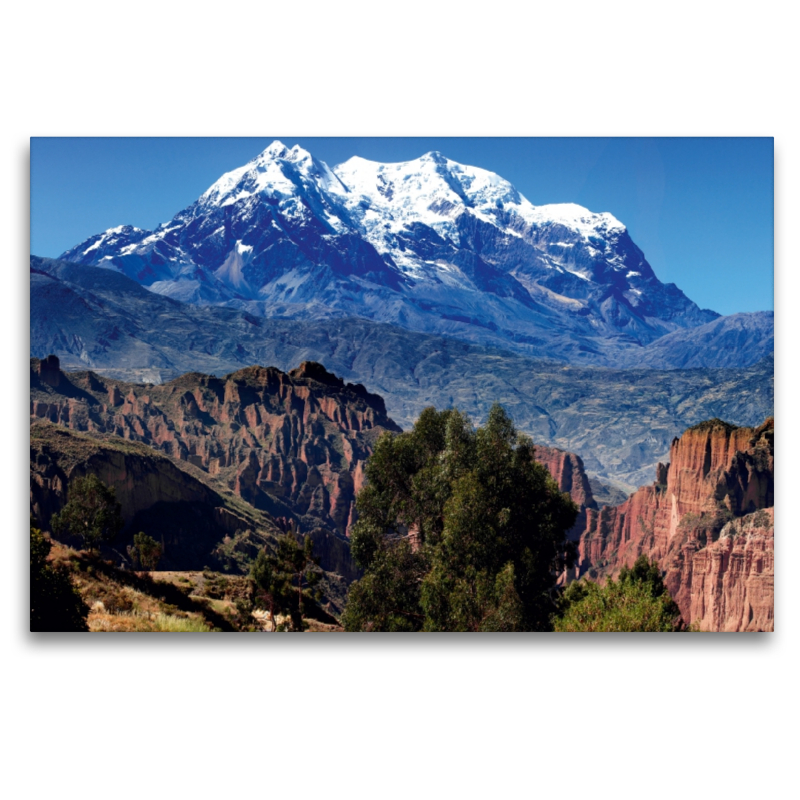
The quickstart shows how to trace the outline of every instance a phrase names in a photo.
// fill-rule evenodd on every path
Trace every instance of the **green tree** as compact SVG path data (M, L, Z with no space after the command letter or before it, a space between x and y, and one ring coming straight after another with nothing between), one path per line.
M36 632L88 631L86 621L89 611L76 588L73 584L65 567L49 563L47 559L52 546L50 542L34 524L33 518L30 525L30 630Z
M121 514L121 505L117 502L114 488L104 485L94 474L83 478L77 478L68 485L68 501L63 509L51 518L51 527L57 535L68 534L79 537L87 549L97 549L102 541L110 541L122 530L124 523Z
M565 591L560 602L560 612L554 621L555 630L565 632L673 632L683 630L684 626L679 610L666 589L657 562L650 562L646 556L640 556L631 568L623 567L616 581L609 579L603 586L587 580L575 581Z
M301 544L292 532L279 536L275 553L270 553L265 549L260 551L251 568L250 577L255 587L257 597L269 612L273 631L287 630L286 623L277 623L278 615L288 616L292 631L302 631L306 628L303 618L306 602L313 598L312 592L321 577L313 553L313 543L310 536L306 536Z
M574 523L578 510L569 497L561 492L545 468L534 460L534 446L529 438L518 434L502 406L494 405L484 427L474 430L466 416L456 410L426 409L408 434L383 434L366 466L367 483L356 499L359 517L352 534L351 551L366 574L351 586L343 621L347 630L549 630L551 623L556 575L574 558L574 547L564 536Z
M128 546L127 551L135 568L140 568L146 571L151 571L156 569L163 553L163 548L161 544L143 532L140 532L134 535L134 545Z

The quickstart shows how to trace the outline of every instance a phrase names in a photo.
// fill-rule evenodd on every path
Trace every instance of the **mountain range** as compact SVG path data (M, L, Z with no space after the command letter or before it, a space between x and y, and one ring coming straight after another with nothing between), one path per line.
M196 306L152 293L115 271L31 257L31 356L42 358L55 353L66 370L92 370L122 381L161 383L195 370L221 376L255 364L289 370L304 361L317 361L350 382L360 383L385 398L389 415L407 430L426 406L458 406L477 422L484 419L494 401L503 403L518 425L538 442L581 454L590 473L631 490L649 480L658 461L663 459L674 436L703 419L718 416L742 425L755 425L772 413L774 404L773 358L770 351L749 368L736 365L735 350L726 350L732 366L725 368L660 369L613 369L542 361L515 353L356 318L312 320L265 319L236 309ZM735 334L735 317L723 317L709 324L719 338ZM692 351L696 360L718 348L708 341ZM682 333L699 335L708 325Z
M222 176L199 199L152 232L123 225L93 236L53 260L31 257L31 357L57 354L66 370L91 369L118 380L159 384L195 370L220 377L254 364L288 370L311 360L385 398L389 415L406 429L426 405L459 406L479 423L495 400L504 404L520 427L540 443L579 453L591 475L630 491L648 478L676 435L704 419L718 416L738 425L756 425L773 413L774 318L771 311L723 316L697 306L674 285L661 283L623 224L609 213L593 213L574 204L533 206L506 179L485 170L456 163L434 151L407 163L381 164L356 157L332 169L305 151L275 142L249 163Z
M289 149L277 140L249 163L222 176L199 199L151 232L124 224L93 236L63 253L60 260L109 269L129 277L152 292L198 306L225 306L259 317L310 320L355 317L495 347L540 359L612 367L650 366L647 345L660 340L655 366L720 366L703 337L715 336L716 327L737 327L736 363L744 367L761 359L772 347L772 315L739 315L738 323L721 322L717 312L699 308L673 284L662 284L622 223L609 213L594 213L575 204L533 206L506 179L480 168L462 165L434 151L406 163L382 164L355 157L332 169L298 146ZM697 340L684 332L700 328L707 332Z

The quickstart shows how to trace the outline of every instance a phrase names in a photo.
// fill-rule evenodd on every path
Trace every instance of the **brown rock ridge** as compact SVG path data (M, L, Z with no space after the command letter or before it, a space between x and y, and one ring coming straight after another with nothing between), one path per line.
M772 630L773 539L774 515L758 511L774 507L774 419L769 419L757 429L736 427L718 420L700 423L672 442L669 465L658 464L655 484L641 488L619 506L587 511L586 529L579 541L580 571L596 578L614 574L624 565L630 566L641 553L658 560L665 573L665 582L686 621L704 630Z
M381 432L400 430L387 415L382 397L368 393L361 384L347 384L312 361L286 374L274 368L250 367L220 378L192 372L160 386L124 383L89 372L61 373L52 356L43 362L31 358L31 419L44 419L74 430L105 433L150 445L175 459L197 467L255 507L276 516L294 517L305 531L321 526L345 535L354 520L354 498L364 479L363 466Z

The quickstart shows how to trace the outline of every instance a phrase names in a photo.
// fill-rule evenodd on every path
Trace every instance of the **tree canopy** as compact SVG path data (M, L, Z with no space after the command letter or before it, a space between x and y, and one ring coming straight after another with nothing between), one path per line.
M351 552L365 575L351 586L343 620L346 630L506 631L551 629L556 577L573 558L575 549L564 534L574 523L578 508L558 487L545 468L534 460L534 445L528 437L518 435L512 421L500 405L492 407L486 425L475 430L466 416L455 409L438 412L433 407L423 411L411 432L382 435L366 465L366 484L356 499L358 519L351 536Z
M316 560L313 555L313 543L310 536L306 536L302 543L298 542L293 531L279 536L274 554L264 550L260 551L251 568L250 577L255 587L257 601L265 606L269 612L273 631L286 630L301 632L306 628L303 617L306 601L312 599L311 593L320 576ZM281 623L277 621L278 614L286 616L288 620Z
M53 531L60 535L66 533L80 538L85 547L90 549L99 547L100 542L112 540L122 529L125 524L121 514L121 505L116 499L115 490L101 482L94 474L72 480L68 488L68 501L60 513L53 516L51 523Z
M573 583L566 589L560 602L561 610L555 621L555 630L565 632L672 632L682 630L684 626L679 609L670 596L663 582L657 562L651 562L643 555L637 559L632 568L623 567L616 582L611 578L603 585L584 579Z

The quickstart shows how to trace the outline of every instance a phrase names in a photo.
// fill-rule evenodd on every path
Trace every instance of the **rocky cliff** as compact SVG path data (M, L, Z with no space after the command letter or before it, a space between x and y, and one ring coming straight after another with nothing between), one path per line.
M535 460L545 466L558 484L560 491L568 493L579 508L579 513L575 523L568 533L570 539L577 541L586 527L587 509L596 509L597 505L581 458L576 454L550 447L535 445Z
M247 573L251 562L263 547L273 548L277 536L291 527L291 522L284 518L274 519L267 513L254 508L230 492L217 486L210 476L187 462L176 461L144 444L97 432L82 433L42 420L33 420L30 429L30 509L42 529L49 530L51 518L68 502L70 484L77 478L92 474L115 490L126 526L114 541L103 547L104 555L120 564L127 563L127 548L136 532L143 531L161 543L164 549L159 568L170 570L203 570L207 567L228 573ZM314 552L324 572L320 584L327 610L335 615L343 610L348 584L358 576L351 559L347 540L335 532L317 526L309 534L314 542Z
M696 553L692 559L690 618L699 629L719 631L774 631L774 506L733 520L724 527L717 541Z
M579 541L580 571L598 577L614 574L622 565L631 565L641 553L658 560L665 573L665 583L679 606L685 621L705 630L772 630L773 535L774 519L771 509L774 505L774 422L771 418L758 428L738 428L715 419L693 427L672 442L669 464L658 464L655 484L641 488L619 506L587 511L586 529Z
M177 460L196 467L258 509L277 517L292 517L306 531L321 526L345 535L353 521L355 494L363 483L363 465L380 433L400 430L386 414L383 400L357 384L347 384L312 361L286 374L274 368L250 367L221 378L191 373L159 386L130 384L102 377L91 372L63 373L55 357L43 360L31 359L31 418L47 420L74 430L106 433L154 447Z

